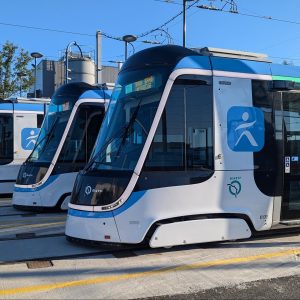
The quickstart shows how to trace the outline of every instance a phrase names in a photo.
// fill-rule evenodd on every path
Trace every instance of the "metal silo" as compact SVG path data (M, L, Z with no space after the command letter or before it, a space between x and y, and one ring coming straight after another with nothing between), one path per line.
M69 75L70 79L69 82L85 82L91 84L95 84L95 65L93 61L89 58L85 57L78 57L74 58L69 58L69 67L70 71Z

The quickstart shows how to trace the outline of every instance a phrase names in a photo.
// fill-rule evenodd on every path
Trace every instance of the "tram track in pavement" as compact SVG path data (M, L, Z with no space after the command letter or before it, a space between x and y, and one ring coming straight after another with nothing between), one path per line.
M0 262L0 266L7 265L12 265L26 263L24 264L35 262L51 262L55 260L59 260L76 259L91 257L99 256L99 257L107 255L111 255L115 257L116 258L122 258L126 257L139 256L134 252L149 249L148 247L142 247L144 248L139 247L121 248L120 247L116 248L108 249L106 245L106 247L98 250L89 252L87 253L83 253L64 255L57 255L26 259L13 260Z
M55 260L76 259L99 256L112 255L117 258L136 256L141 255L134 253L137 251L150 250L150 253L162 254L168 251L180 251L188 248L195 247L205 250L206 249L212 247L224 246L225 241L223 242L214 242L202 244L175 246L170 249L160 248L156 249L152 249L148 246L134 245L127 245L111 246L111 248L107 246L96 245L92 243L76 243L79 247L86 246L92 246L96 250L85 253L74 253L68 254L46 255L43 257L32 257L13 260L13 259L0 262L0 265L7 265L34 262L51 262ZM24 225L39 227L40 223L36 223L32 224L32 222L46 221L50 221L46 226L56 226L57 224L50 222L61 221L65 215L64 213L44 212L34 211L36 212L31 212L21 211L17 213L10 211L3 215L0 214L0 234L1 232L1 225L5 226L8 221L17 227ZM29 231L25 232L20 232L12 234L9 236L0 237L0 243L5 243L25 241L30 243L30 240L35 241L40 240L39 244L43 243L42 238L52 241L50 244L55 242L55 239L64 240L64 232L41 233ZM279 229L274 229L270 231L254 232L252 237L249 239L239 240L235 243L251 241L267 239L271 237L283 237L289 235L295 235L300 234L300 225L296 226L283 226ZM13 206L10 205L6 206L0 206L0 212L2 207L8 208ZM11 220L1 220L1 218L7 218ZM10 217L16 217L20 217L14 220Z
M63 216L67 214L65 213L51 213L47 212L35 213L15 213L1 214L1 211L0 214L0 218L5 217L10 217L19 216L23 218L30 217L41 216L45 215L46 216L54 216L61 215Z
M0 209L0 243L6 243L20 241L31 240L35 240L45 238L51 238L60 237L64 236L64 226L66 217L65 213L39 212L31 212L25 213L21 212L15 213L12 210L8 211L2 211L1 215L1 207Z
M153 249L148 246L142 245L120 245L116 246L110 245L104 245L102 249L100 246L91 245L89 246L97 250L86 253L84 253L61 255L57 255L25 259L13 260L0 262L0 266L3 265L12 265L25 263L26 264L30 264L36 262L47 262L52 264L52 261L59 260L76 259L92 257L98 256L101 257L107 255L111 255L118 259L130 257L144 255L135 252L151 251L149 254L163 254L170 251L180 251L193 248L197 248L200 250L204 250L213 247L217 247L221 246L227 248L227 245L223 245L231 241L226 241L222 242L213 242L200 244L186 245L182 245L176 246L169 248L157 248ZM265 232L251 238L242 240L236 241L237 244L249 241L249 242L263 240L272 237L276 238L285 237L290 235L292 236L300 233L300 227L297 231L289 232L285 232L278 230L275 232ZM5 239L5 241L14 241L24 239L35 239L56 237L60 237L64 236L64 233L60 233L58 234L52 234L36 236L34 237ZM1 243L4 239L0 239ZM79 246L83 246L80 243Z
M110 255L117 256L123 252L128 252L128 250L117 250L113 251L107 250L103 250L105 251L97 251L88 253L74 254L69 255L53 256L40 258L32 259L24 259L12 261L2 262L0 262L0 266L5 265L13 265L17 264L33 262L33 261L40 262L48 261L52 262L53 260L57 260L76 259L89 257Z
M35 235L35 233L28 232L30 233L23 233L15 234L15 237L0 238L0 242L9 241L15 241L31 239L37 239L53 237L63 236L65 235L64 232L60 233L45 234Z
M66 215L66 212L58 211L49 212L47 211L36 211L32 212L28 211L22 211L12 210L11 212L9 211L2 214L1 209L2 208L13 208L13 206L0 206L0 218L3 217L19 216L24 217L29 217L39 215L60 215Z
M21 213L13 213L3 214L3 216L0 212L0 218L3 217L19 216L23 217L27 217L39 215L45 214L47 213L23 213L19 212Z

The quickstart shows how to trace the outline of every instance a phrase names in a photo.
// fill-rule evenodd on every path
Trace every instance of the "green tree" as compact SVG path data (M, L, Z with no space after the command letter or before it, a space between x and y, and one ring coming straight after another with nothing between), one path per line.
M34 82L34 78L33 73L28 67L29 62L32 60L28 52L21 48L21 49L17 46L12 43L7 41L2 47L2 50L0 50L0 98L4 98L4 99L16 94L22 85L22 90L27 90Z

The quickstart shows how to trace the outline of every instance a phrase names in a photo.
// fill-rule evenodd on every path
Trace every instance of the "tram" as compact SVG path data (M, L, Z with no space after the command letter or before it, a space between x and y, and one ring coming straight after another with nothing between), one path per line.
M5 100L0 99L0 197L11 197L20 166L25 160L31 152L34 147L44 116L49 100L45 99L12 98Z
M146 243L152 247L167 247L178 245L250 238L253 233L300 223L300 67L272 64L266 56L253 53L210 48L188 49L173 44L146 49L130 57L122 67L112 97L112 101L100 132L93 156L84 170L78 174L69 205L65 234L68 240L133 244Z
M83 168L89 159L92 150L108 105L110 97L110 91L101 87L95 86L80 82L81 83L71 83L64 85L57 89L53 96L46 116L35 146L31 154L24 163L20 169L14 190L12 203L15 208L22 209L37 210L66 209L70 196L77 172Z

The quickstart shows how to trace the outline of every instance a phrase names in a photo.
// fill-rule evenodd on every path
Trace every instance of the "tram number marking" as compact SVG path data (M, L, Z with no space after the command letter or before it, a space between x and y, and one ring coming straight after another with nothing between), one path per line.
M233 84L229 81L219 81L219 84L222 85L230 85Z
M260 220L263 220L264 221L264 225L268 225L267 224L268 215L260 215Z

